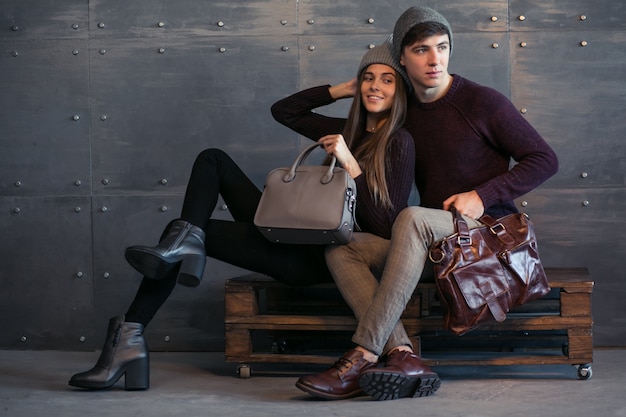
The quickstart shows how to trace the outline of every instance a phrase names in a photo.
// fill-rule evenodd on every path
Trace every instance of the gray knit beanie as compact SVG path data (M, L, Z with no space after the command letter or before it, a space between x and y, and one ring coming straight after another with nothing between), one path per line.
M378 45L366 52L361 61L357 73L357 79L367 67L372 64L383 64L392 67L404 80L408 88L410 88L411 84L404 68L399 62L399 61L393 58L392 53L393 44L391 35L382 44Z
M392 50L395 58L399 59L402 52L401 48L404 38L409 31L415 26L422 23L432 22L439 23L445 26L448 32L450 43L450 55L452 52L452 31L449 23L443 15L431 8L419 6L415 6L406 10L398 19L395 24L393 34L393 48Z

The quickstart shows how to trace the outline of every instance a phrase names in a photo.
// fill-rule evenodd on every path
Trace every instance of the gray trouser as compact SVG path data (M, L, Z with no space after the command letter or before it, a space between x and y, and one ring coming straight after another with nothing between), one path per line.
M344 298L353 311L358 321L357 329L353 336L352 341L378 355L385 353L397 346L411 344L400 318L418 283L428 257L428 251L432 244L455 232L451 212L412 206L405 209L398 216L393 226L391 241L366 233L356 233L352 241L346 245L328 247L326 251L326 261L335 281ZM474 219L465 218L470 228L482 225Z

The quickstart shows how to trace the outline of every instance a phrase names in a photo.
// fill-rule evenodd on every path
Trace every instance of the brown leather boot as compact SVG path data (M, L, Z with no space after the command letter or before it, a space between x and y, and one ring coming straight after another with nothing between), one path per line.
M296 383L296 387L312 395L330 400L351 398L364 394L359 385L359 375L364 371L377 365L364 359L362 352L352 349L343 355L332 367L325 371L316 375L301 377Z
M385 367L376 368L363 371L359 379L359 383L363 391L377 400L390 400L399 398L428 396L436 392L440 386L441 382L437 374L430 369L416 354L407 351L393 350L388 356Z

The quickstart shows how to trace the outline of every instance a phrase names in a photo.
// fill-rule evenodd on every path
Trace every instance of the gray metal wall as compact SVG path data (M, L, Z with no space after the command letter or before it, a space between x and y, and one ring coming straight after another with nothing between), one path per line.
M93 349L100 346L108 317L125 312L141 278L122 259L126 245L155 243L165 223L178 215L194 155L208 146L227 150L260 187L268 170L291 161L303 139L273 121L268 109L274 101L304 87L349 80L367 46L383 41L402 11L418 2L406 0L377 1L259 0L253 1L149 0L30 1L0 0L0 255L3 263L0 272L0 349ZM626 7L612 0L515 0L467 1L428 1L447 16L456 34L451 70L506 93L556 150L561 162L560 172L540 188L518 201L536 222L544 264L551 266L588 266L597 285L594 293L595 345L626 345L626 312L623 259L626 254L625 119L623 113L626 95ZM152 349L219 350L223 347L223 281L243 271L210 259L202 286L195 289L179 287L146 332ZM328 107L327 113L345 115L347 102ZM228 219L228 211L220 207L215 215Z

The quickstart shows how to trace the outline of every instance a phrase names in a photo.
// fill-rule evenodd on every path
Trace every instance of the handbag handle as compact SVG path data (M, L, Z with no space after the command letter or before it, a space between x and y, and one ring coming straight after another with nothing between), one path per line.
M471 237L469 233L469 228L466 222L458 211L454 205L450 206L450 211L453 215L454 227L457 232L457 243L465 259L470 259L474 257L472 251L472 241Z
M294 162L289 170L283 177L283 182L290 182L294 180L296 176L296 170L308 156L314 148L322 146L324 145L320 143L315 143L302 150L296 158ZM322 184L326 184L332 181L334 174L334 169L336 165L336 157L332 154L331 162L326 173L322 177L320 181Z
M508 232L506 228L503 224L487 214L483 214L480 218L479 221L489 227L490 231L500 239L505 245L511 245L515 243L514 239ZM469 228L466 222L453 205L449 208L454 217L455 228L458 233L458 242L460 247L467 247L471 246L471 238L469 232Z

